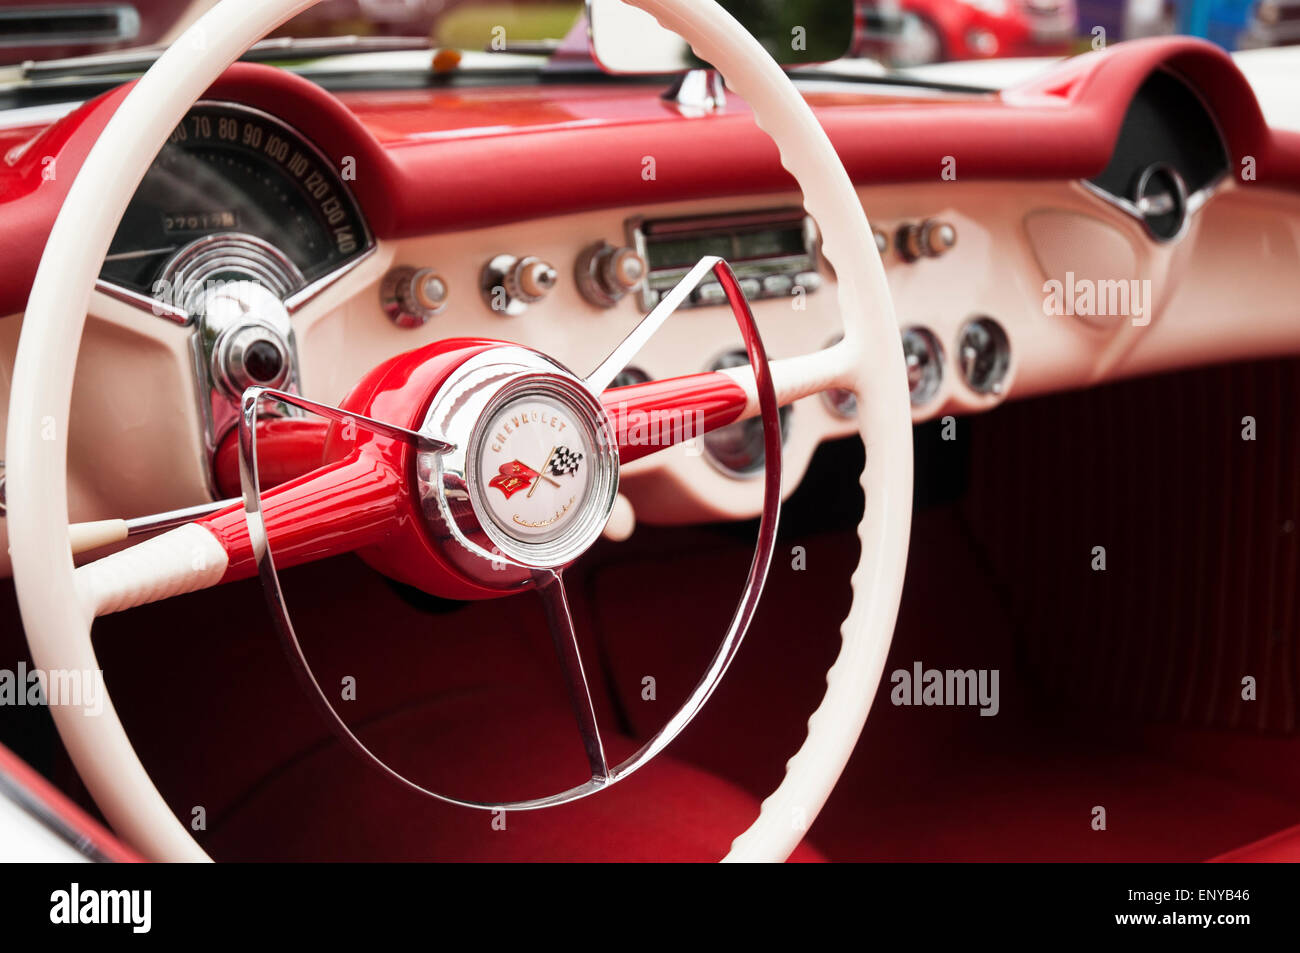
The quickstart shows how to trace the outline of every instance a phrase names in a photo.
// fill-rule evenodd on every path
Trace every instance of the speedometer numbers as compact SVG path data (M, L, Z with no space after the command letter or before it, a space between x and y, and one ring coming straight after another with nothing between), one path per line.
M335 164L293 130L271 116L244 107L225 104L198 104L176 128L135 194L112 245L100 278L141 295L158 295L158 282L167 280L169 267L197 242L221 235L236 235L270 245L291 263L306 285L318 281L344 266L371 246L371 237L358 207L343 181L348 166ZM234 264L234 276L256 278L255 271Z

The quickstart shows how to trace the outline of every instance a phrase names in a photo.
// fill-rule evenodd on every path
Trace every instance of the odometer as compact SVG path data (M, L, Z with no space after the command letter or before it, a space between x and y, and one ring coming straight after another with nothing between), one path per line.
M292 129L269 115L237 105L200 103L177 126L137 190L121 222L101 272L102 279L143 295L152 294L170 260L195 242L223 234L250 236L274 247L297 268L304 284L314 282L344 265L370 247L371 239L358 207L343 181L344 172Z

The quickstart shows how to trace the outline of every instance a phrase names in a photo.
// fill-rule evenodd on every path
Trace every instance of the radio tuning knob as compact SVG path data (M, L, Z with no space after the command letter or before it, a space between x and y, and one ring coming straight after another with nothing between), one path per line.
M589 302L599 307L612 308L621 298L641 285L646 276L647 268L645 261L633 248L613 246L602 240L586 248L578 257L575 268L576 281L580 291Z
M445 309L448 297L448 286L443 277L431 268L415 268L407 266L392 268L385 276L380 286L381 305L385 313L398 327L413 328L421 326Z

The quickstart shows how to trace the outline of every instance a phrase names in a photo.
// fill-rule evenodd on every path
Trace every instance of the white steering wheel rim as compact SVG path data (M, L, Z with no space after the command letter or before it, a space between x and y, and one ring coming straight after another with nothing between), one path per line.
M806 208L820 226L824 255L835 270L846 335L841 346L784 363L777 397L832 386L855 390L867 461L861 478L866 504L859 530L862 556L852 577L853 601L842 628L843 647L827 676L827 693L808 723L809 735L751 827L734 841L727 860L778 861L788 857L822 807L856 744L881 677L894 627L906 563L912 492L911 421L905 368L885 273L860 201L829 140L795 87L762 47L720 6L695 0L624 0L652 14L688 41L702 59L715 65L733 90L751 106L758 124L777 143L782 162L803 189ZM171 132L207 88L254 42L319 0L222 0L168 49L120 104L79 171L50 234L25 313L11 389L6 448L9 537L15 583L33 661L42 670L98 670L90 634L92 613L78 589L68 538L67 433L76 360L93 285L130 197ZM153 860L204 860L208 857L157 791L125 734L110 697L105 697L102 713L92 718L75 706L52 706L51 713L80 776L118 834Z

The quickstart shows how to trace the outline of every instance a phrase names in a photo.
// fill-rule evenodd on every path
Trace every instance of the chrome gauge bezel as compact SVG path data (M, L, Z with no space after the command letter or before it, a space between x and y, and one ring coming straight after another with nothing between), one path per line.
M907 349L909 341L921 341L923 347L931 356L931 364L935 370L935 375L928 387L912 388L910 379L911 365L909 361L909 396L913 406L920 407L932 402L943 388L946 357L943 345L936 334L927 327L920 325L912 325L903 329L901 336L905 354L910 359Z

